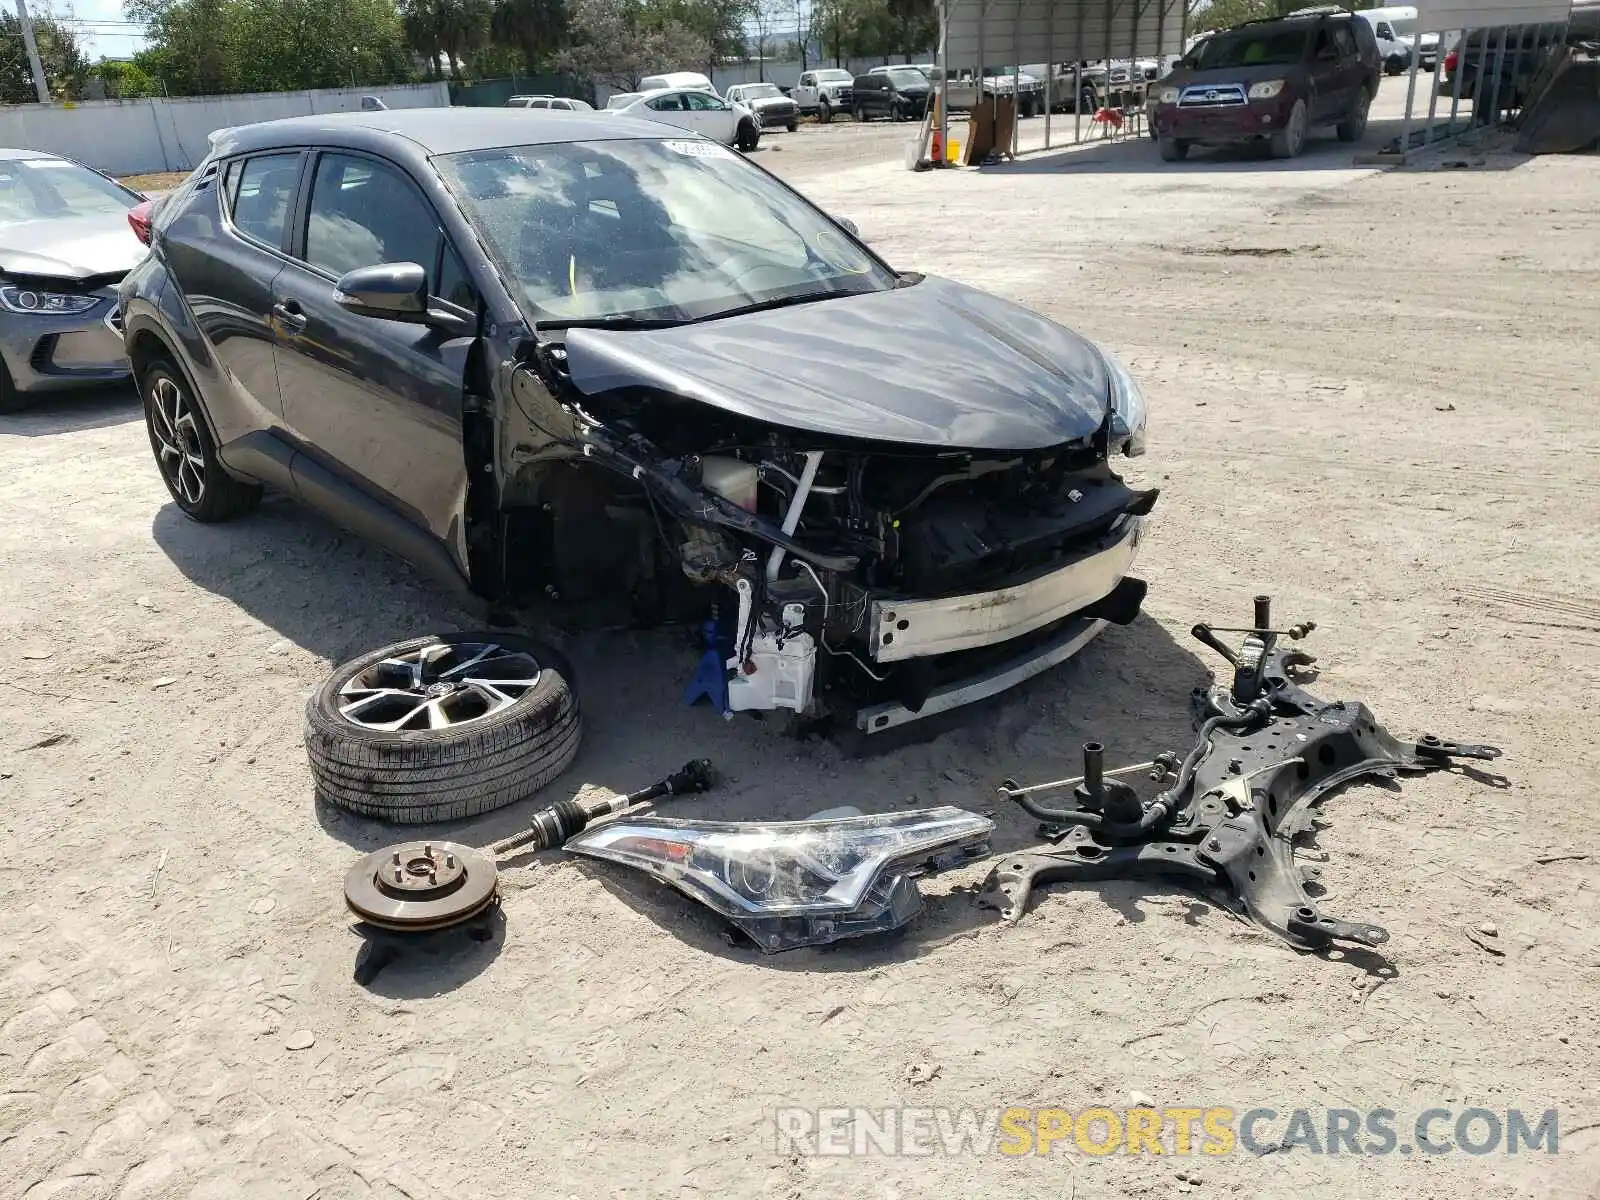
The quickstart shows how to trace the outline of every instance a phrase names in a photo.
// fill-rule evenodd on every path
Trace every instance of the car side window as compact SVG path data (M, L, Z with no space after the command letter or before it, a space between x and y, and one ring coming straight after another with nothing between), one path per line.
M273 248L282 247L291 202L299 176L300 154L288 153L264 155L244 160L230 189L230 216L235 229L251 238Z
M437 285L436 263L442 234L436 215L411 182L393 168L369 159L327 152L319 158L311 193L303 257L308 264L339 277L353 269L385 263L412 262L427 268Z
M1333 32L1334 41L1339 57L1354 57L1356 53L1356 48L1353 36L1348 28L1338 25Z
M1381 22L1376 25L1376 35L1387 40L1392 40L1394 35L1390 26L1386 23Z
M476 310L478 303L478 295L462 261L448 240L441 239L440 256L436 280L431 290L432 294L443 300L467 310Z
M657 111L682 111L684 107L683 98L677 94L669 94L647 102L647 107Z
M721 111L726 107L721 100L708 94L697 92L691 92L686 95L687 104L691 110L706 111Z

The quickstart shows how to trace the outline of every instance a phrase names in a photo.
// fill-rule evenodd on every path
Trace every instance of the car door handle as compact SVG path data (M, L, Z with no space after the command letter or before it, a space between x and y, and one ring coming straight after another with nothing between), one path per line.
M292 299L287 299L272 306L272 314L287 332L298 333L305 329L308 319L299 302Z

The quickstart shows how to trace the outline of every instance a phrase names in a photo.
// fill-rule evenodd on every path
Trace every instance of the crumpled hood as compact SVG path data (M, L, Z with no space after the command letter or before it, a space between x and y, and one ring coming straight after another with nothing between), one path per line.
M124 213L101 213L6 224L0 224L0 273L78 281L103 276L121 276L143 259L148 249L135 237Z
M915 285L889 291L827 300L659 330L632 331L574 328L566 332L567 363L575 386L589 396L628 386L659 389L773 425L835 436L932 447L1015 451L1047 448L1090 435L1104 424L1109 409L1109 381L1105 361L1091 342L1018 304L951 281L930 277Z

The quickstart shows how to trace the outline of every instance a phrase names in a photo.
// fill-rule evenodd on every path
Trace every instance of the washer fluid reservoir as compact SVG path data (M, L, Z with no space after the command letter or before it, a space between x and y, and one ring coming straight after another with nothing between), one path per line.
M706 487L746 511L755 512L757 507L758 466L731 457L707 456L701 459L703 481Z

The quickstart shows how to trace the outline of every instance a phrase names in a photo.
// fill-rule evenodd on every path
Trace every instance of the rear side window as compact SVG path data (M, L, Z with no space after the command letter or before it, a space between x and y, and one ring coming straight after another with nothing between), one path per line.
M282 247L292 199L298 179L300 155L296 152L258 156L229 166L226 197L233 225L238 231L267 246L278 248Z
M1333 37L1338 54L1342 57L1354 57L1356 53L1356 45L1350 29L1347 25L1340 24L1333 28Z
M657 111L681 111L685 108L683 97L677 94L669 94L649 101L646 106Z

